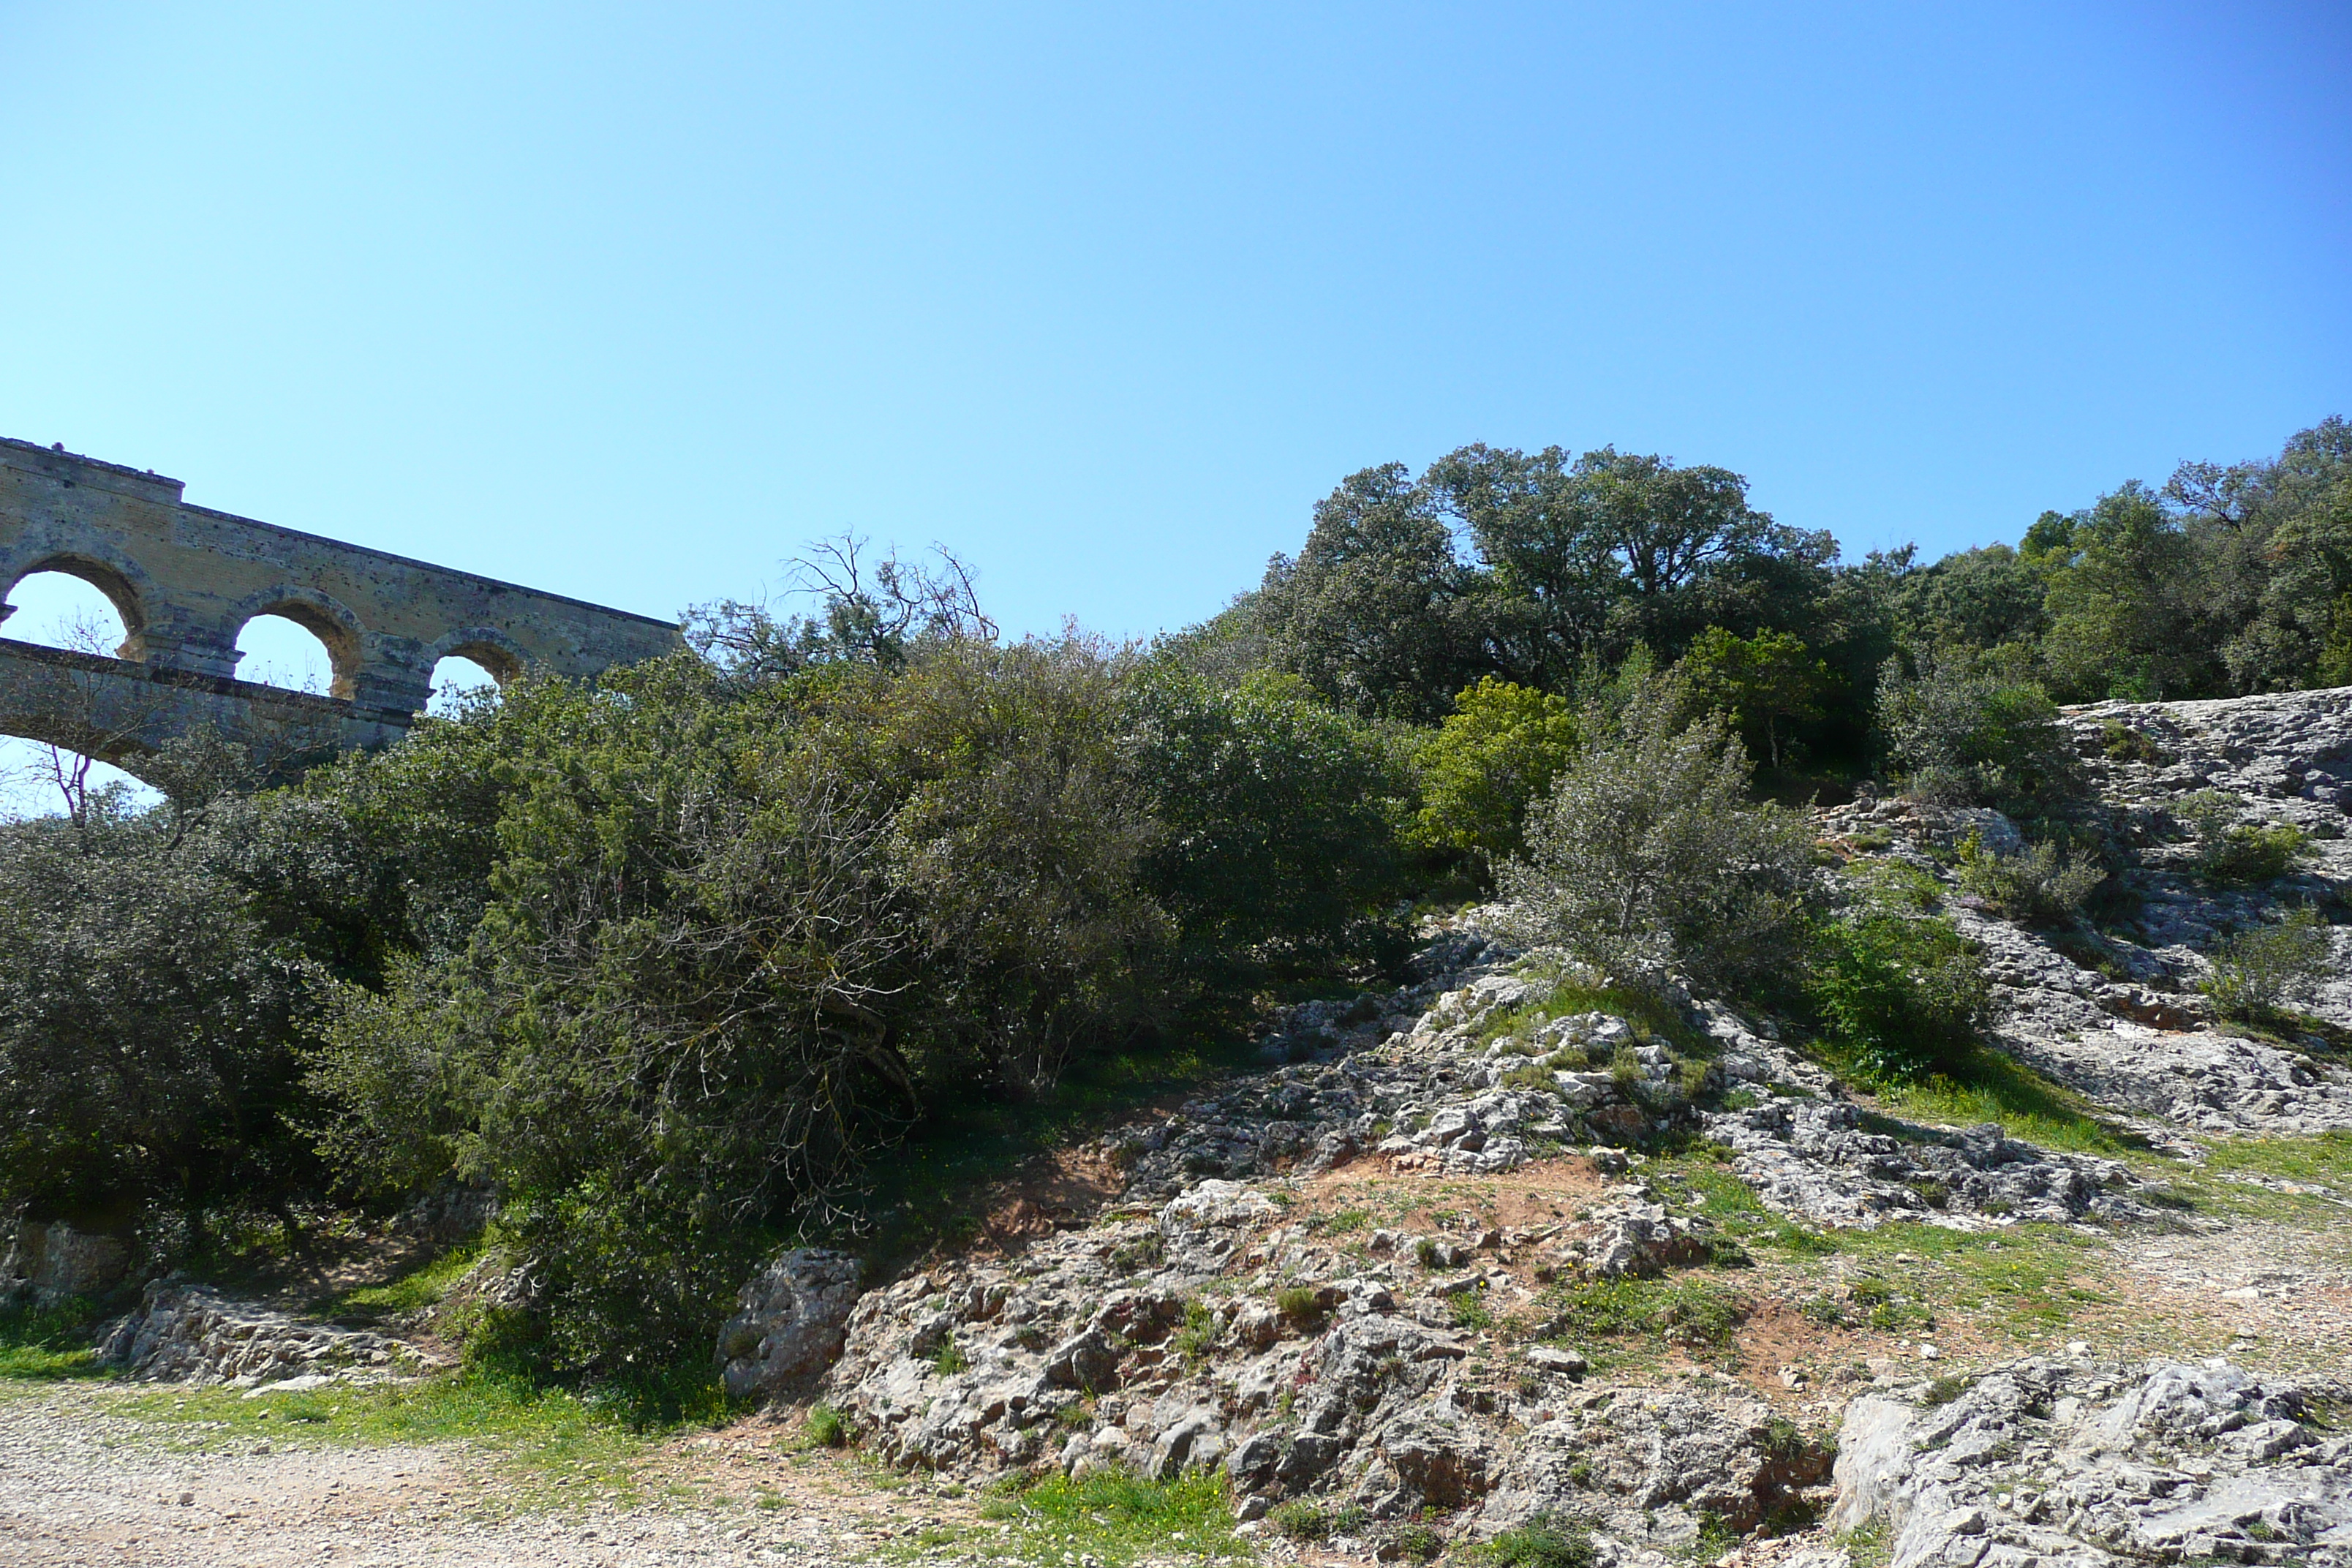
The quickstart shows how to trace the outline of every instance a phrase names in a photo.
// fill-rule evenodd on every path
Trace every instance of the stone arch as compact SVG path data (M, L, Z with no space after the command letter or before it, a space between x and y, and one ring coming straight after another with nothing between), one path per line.
M423 649L421 663L427 677L443 658L460 657L471 659L487 670L502 688L518 676L532 662L530 654L514 639L496 627L474 626L451 630Z
M149 624L147 606L155 587L137 564L124 558L114 558L86 547L29 552L0 571L0 607L26 578L46 572L73 576L98 590L114 606L126 633L118 656L131 660L144 658L143 637ZM0 609L0 624L4 624L11 605Z
M287 584L250 595L233 609L226 630L226 646L233 647L246 625L259 616L275 615L291 621L315 636L327 650L332 672L331 695L349 700L354 693L364 657L365 631L355 613L326 593L306 586Z

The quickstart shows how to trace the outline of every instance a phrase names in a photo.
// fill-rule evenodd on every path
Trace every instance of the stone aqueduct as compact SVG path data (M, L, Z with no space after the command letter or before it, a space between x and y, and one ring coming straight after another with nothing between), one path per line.
M139 773L142 761L173 737L206 726L245 745L271 771L286 774L323 755L383 745L404 733L427 700L435 663L450 655L472 658L502 681L530 667L583 679L680 647L678 626L184 503L181 481L29 443L0 437L0 602L29 573L63 572L90 583L113 603L129 635L112 658L0 638L0 731L69 748ZM240 628L257 615L281 615L314 633L328 650L334 674L330 695L305 694L236 679Z

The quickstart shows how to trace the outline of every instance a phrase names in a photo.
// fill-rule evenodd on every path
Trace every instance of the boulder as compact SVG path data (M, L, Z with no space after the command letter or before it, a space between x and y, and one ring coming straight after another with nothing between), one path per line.
M764 1397L829 1369L843 1349L846 1323L861 1292L859 1260L847 1254L825 1248L794 1248L780 1255L739 1291L739 1311L721 1327L717 1351L724 1386L733 1397Z

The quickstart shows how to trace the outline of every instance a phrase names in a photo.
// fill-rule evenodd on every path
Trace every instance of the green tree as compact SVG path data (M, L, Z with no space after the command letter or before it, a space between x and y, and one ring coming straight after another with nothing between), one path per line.
M1413 483L1403 465L1391 464L1353 474L1315 509L1314 526L1297 561L1276 557L1251 613L1265 619L1279 667L1301 676L1323 697L1362 715L1427 722L1442 711L1451 693L1488 668L1473 602L1479 581L1456 557L1450 531L1426 490Z
M1420 778L1421 805L1408 835L1415 847L1471 853L1491 866L1520 850L1525 816L1533 802L1548 794L1553 781L1576 752L1578 726L1569 701L1562 697L1488 677L1456 695L1454 712L1416 750L1414 759Z
M1703 710L1722 712L1745 738L1760 735L1771 767L1780 768L1784 731L1791 724L1821 718L1832 681L1831 670L1800 638L1784 632L1763 632L1746 639L1718 626L1707 628L1692 645L1680 665L1696 703Z
M2072 699L2127 698L2156 700L2214 691L2223 685L2219 629L2201 613L2200 561L2195 542L2155 492L2134 481L2111 493L2073 521L2065 544L2042 552L2050 624L2042 652L2056 689Z

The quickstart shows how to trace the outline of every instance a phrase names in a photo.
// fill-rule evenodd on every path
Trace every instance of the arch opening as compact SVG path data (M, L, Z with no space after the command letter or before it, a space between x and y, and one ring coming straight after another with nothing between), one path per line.
M434 717L452 717L477 703L493 697L512 672L502 673L481 658L489 650L478 650L474 653L446 655L436 663L430 674L430 695L425 712Z
M9 613L0 618L0 634L15 640L105 657L134 658L133 635L137 629L136 601L125 584L103 583L97 569L75 570L61 563L47 564L20 577L5 596Z
M338 658L333 644L320 631L312 616L298 616L291 605L256 614L240 628L236 645L238 655L236 676L240 679L314 695L349 696L348 661Z
M17 579L5 595L9 613L0 619L0 637L72 652L122 658L138 657L139 602L128 584L100 564L52 559ZM122 809L142 810L162 799L160 794L127 772L71 747L25 735L0 734L0 820L83 816L110 795Z

